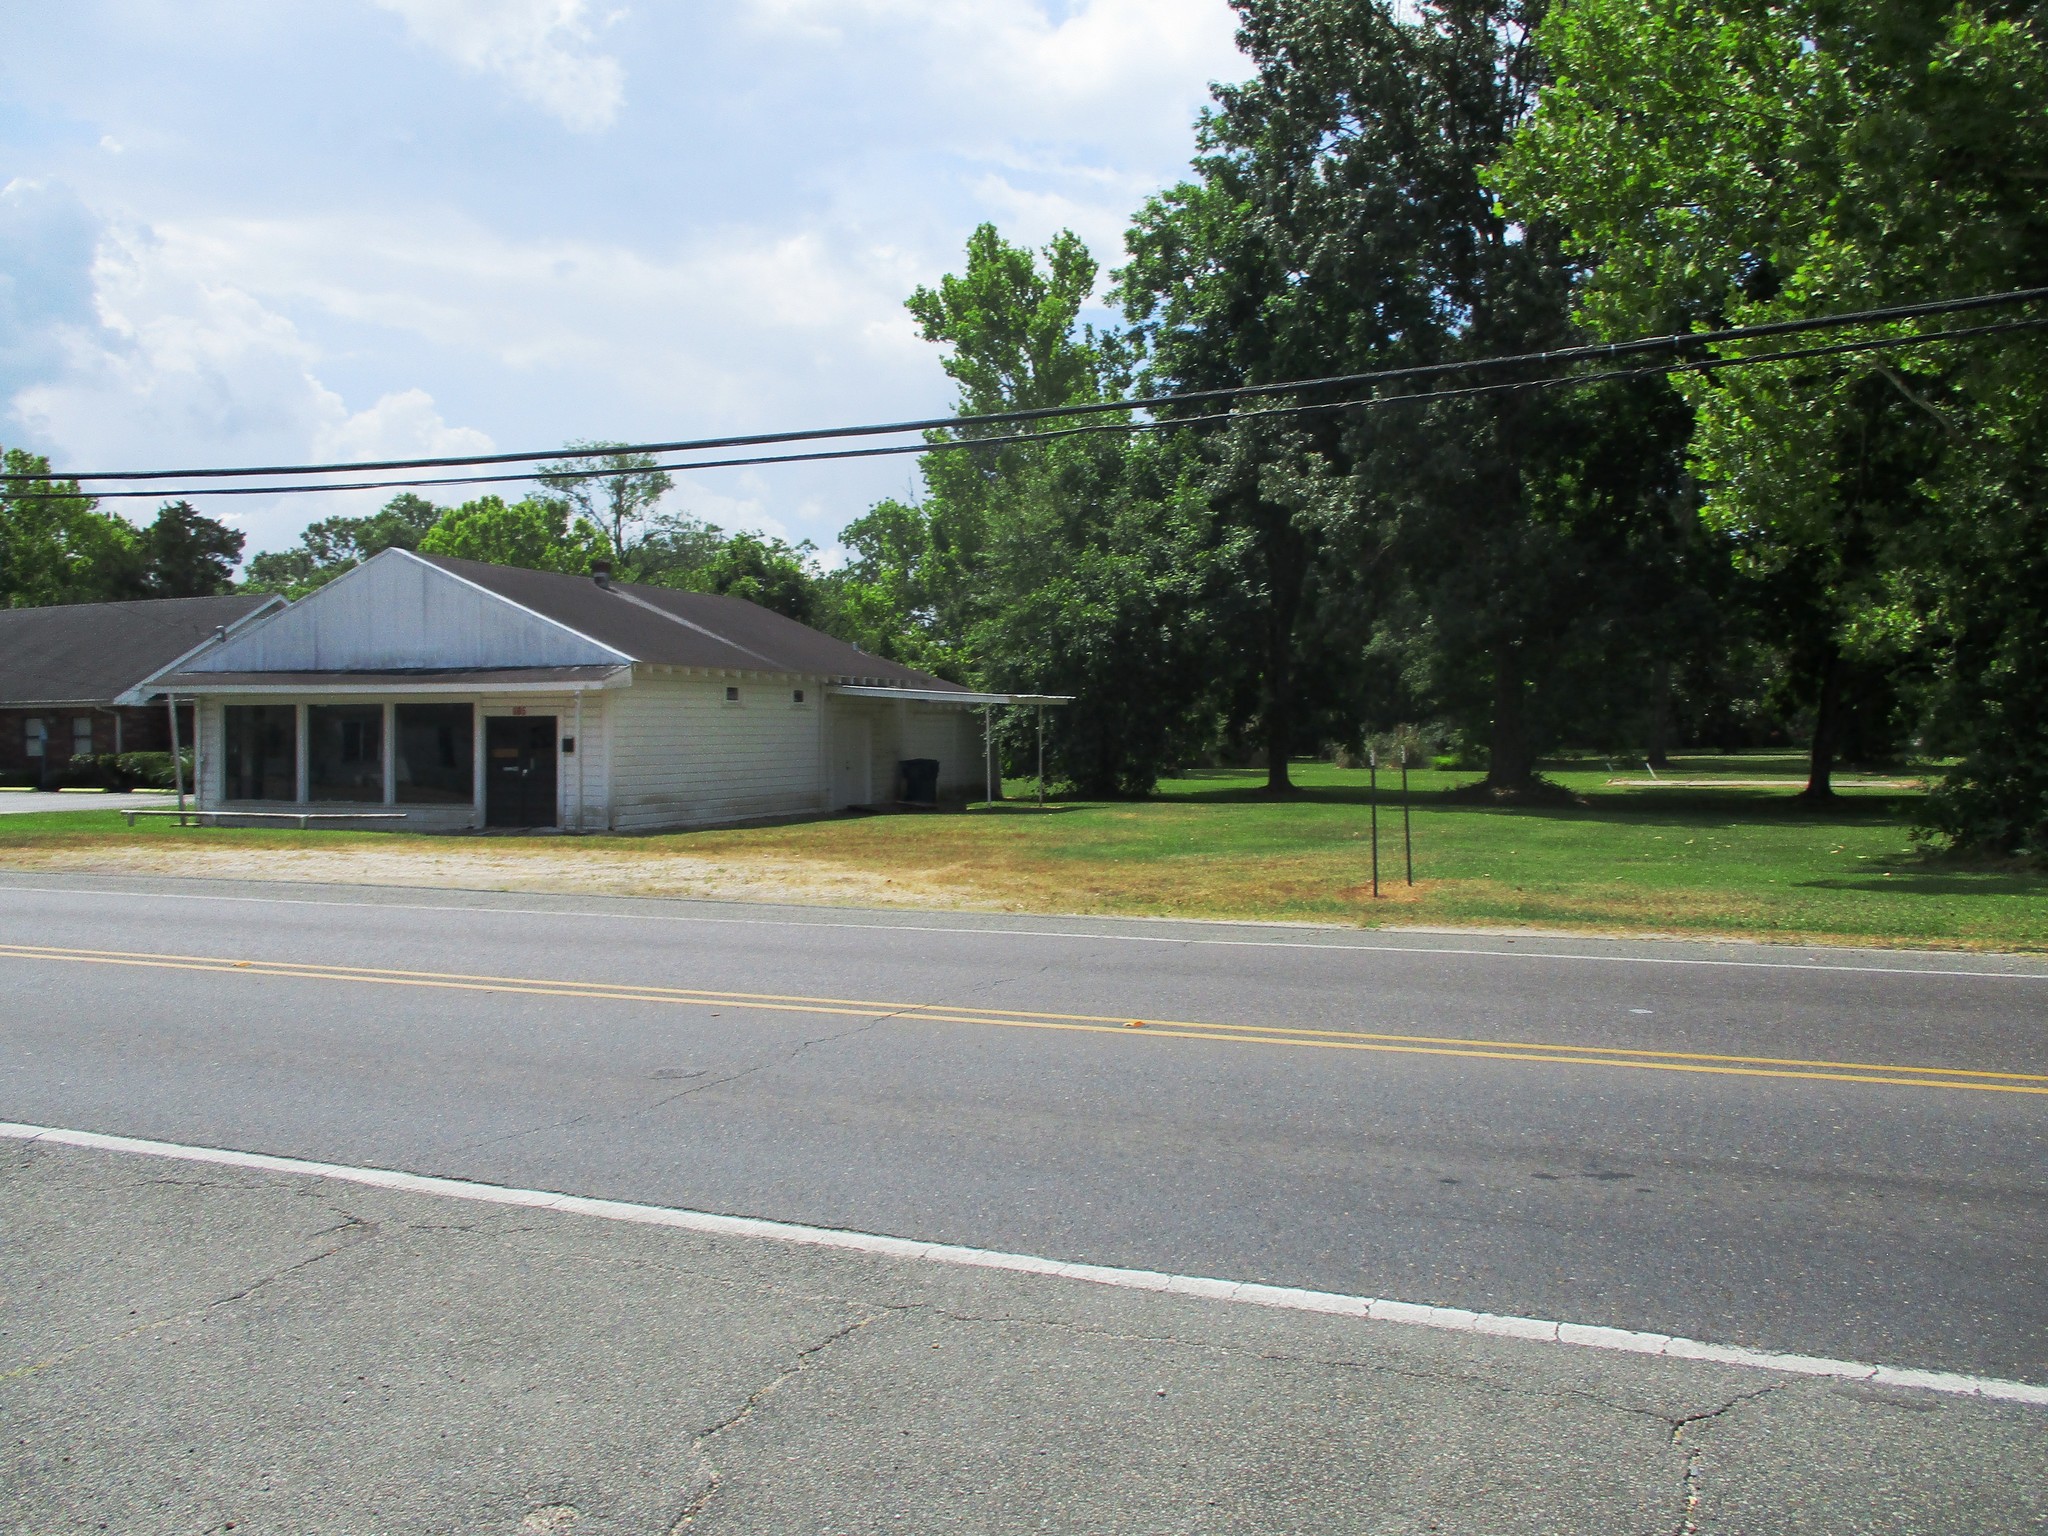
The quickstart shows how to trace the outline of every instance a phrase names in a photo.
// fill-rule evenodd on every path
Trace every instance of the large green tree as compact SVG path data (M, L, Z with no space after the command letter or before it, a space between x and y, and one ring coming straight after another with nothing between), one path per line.
M141 585L145 596L171 598L218 595L232 589L236 566L244 546L246 535L200 513L186 500L166 502L149 525L138 532L137 545L142 560Z
M489 494L443 512L418 545L419 551L504 565L575 574L588 574L593 560L607 557L611 549L605 533L588 520L575 516L565 500L532 496L510 503Z
M1195 178L1151 200L1135 221L1118 293L1149 349L1150 382L1196 391L1528 352L1571 341L1572 269L1548 221L1513 221L1498 208L1481 175L1533 109L1543 72L1529 41L1544 0L1235 0L1255 77L1217 92L1217 108L1202 119ZM1516 390L1425 398L1276 418L1247 405L1208 440L1211 494L1240 594L1235 655L1251 666L1271 788L1287 788L1286 756L1311 745L1321 679L1362 672L1375 620L1427 631L1418 682L1486 741L1490 790L1522 795L1588 676L1645 683L1655 674L1654 636L1628 618L1641 611L1644 568L1669 555L1670 506L1681 494L1670 400L1653 388L1592 399ZM1263 406L1316 406L1326 395L1268 397ZM1481 376L1446 373L1436 387L1472 386Z
M1049 718L1049 770L1087 793L1143 794L1190 741L1198 701L1208 686L1201 597L1208 578L1206 505L1186 482L1184 459L1171 443L1129 440L1115 430L1026 444L982 443L998 431L965 426L934 433L922 466L927 492L920 502L883 501L840 536L853 557L831 581L834 625L857 643L955 678L1002 691L1069 694L1075 701ZM969 239L962 270L908 300L923 336L946 349L942 365L957 385L962 416L1115 401L1128 384L1130 358L1121 337L1102 335L1079 319L1093 293L1099 268L1080 240L1064 231L1039 253L1013 245L985 225ZM1113 429L1129 422L1113 412L1091 420Z
M144 559L132 524L101 512L93 497L81 494L75 482L0 478L0 605L19 607L142 597ZM47 458L11 448L0 459L4 476L47 476L50 472Z
M609 543L611 558L622 567L632 560L655 507L671 488L674 481L651 454L624 452L621 444L605 442L571 442L566 458L539 466L536 477L549 492L568 503L575 516L603 530Z
M1725 0L1563 0L1537 35L1555 80L1495 178L1512 213L1567 226L1574 255L1590 269L1581 312L1608 335L1680 324L1761 322L2048 284L2048 42L2039 5L1896 0L1745 6ZM2009 851L2048 845L2048 717L2011 701L2014 680L2041 674L2030 647L2048 626L2048 584L2013 579L2042 543L2039 383L2048 359L2038 331L1850 356L1778 360L1682 382L1699 418L1692 451L1709 521L1732 537L1746 566L1774 588L1815 719L1809 794L1824 798L1854 691L1917 650L1939 677L1938 722L1964 754L1937 803L1939 821L1959 842ZM1863 329L1865 337L1933 329L1953 322ZM1779 343L1723 349L1752 356Z

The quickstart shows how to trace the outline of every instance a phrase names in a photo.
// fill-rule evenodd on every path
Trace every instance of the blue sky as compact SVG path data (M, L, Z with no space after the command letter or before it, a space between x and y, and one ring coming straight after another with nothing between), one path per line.
M574 438L656 439L929 414L948 407L952 389L901 307L911 289L954 267L967 234L982 219L1033 245L1070 226L1112 267L1126 218L1147 193L1183 174L1209 81L1243 73L1222 0L68 0L11 7L0 62L0 439L77 469L361 458L550 446ZM906 491L907 462L718 472L682 481L668 504L724 524L832 542L877 497ZM208 503L250 533L250 551L287 545L310 518L374 506L380 494Z

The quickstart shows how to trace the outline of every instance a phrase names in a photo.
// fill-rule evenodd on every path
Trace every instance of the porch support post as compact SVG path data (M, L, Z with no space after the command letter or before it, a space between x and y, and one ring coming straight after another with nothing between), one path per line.
M181 820L186 808L185 780L182 767L182 749L175 694L168 694L167 699L175 785L177 794L177 805ZM197 715L195 706L195 735L197 728Z
M486 700L479 696L473 703L473 830L483 830L486 825L487 790L486 783L487 766L485 752L486 737L484 707Z

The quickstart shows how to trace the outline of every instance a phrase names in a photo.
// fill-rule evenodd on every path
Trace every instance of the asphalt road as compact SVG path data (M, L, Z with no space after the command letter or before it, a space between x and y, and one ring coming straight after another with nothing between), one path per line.
M9 1003L0 1038L0 1118L778 1218L1094 1261L1673 1333L1714 1341L2048 1383L2048 967L2037 960L1674 944L790 910L656 902L22 876L0 877L0 969Z

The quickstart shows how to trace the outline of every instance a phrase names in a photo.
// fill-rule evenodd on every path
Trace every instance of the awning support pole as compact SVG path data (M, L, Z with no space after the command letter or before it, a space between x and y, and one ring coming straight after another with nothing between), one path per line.
M993 736L993 706L984 705L983 710L985 754L985 808L992 810L995 802L995 758Z
M1038 808L1043 811L1045 804L1044 737L1044 706L1040 705L1036 707L1037 724L1037 788Z
M185 782L182 768L182 749L177 711L177 703L174 693L167 696L175 788L177 793L177 805L181 820L186 808Z

